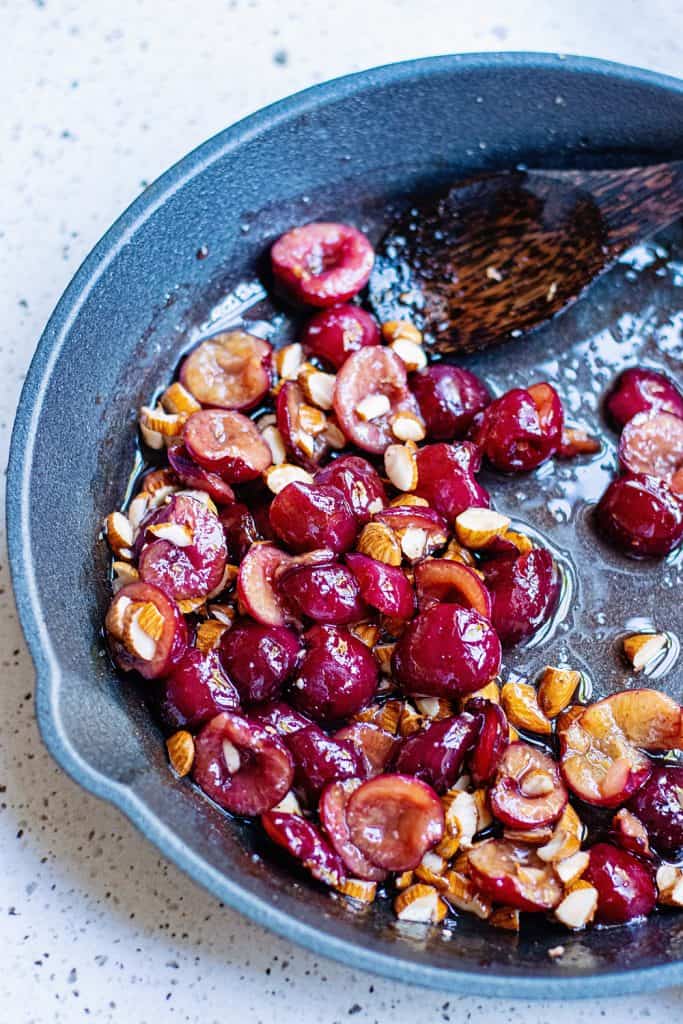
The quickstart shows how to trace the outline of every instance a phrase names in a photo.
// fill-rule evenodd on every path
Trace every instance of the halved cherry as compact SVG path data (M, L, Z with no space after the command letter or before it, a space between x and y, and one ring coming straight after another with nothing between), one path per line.
M351 225L331 222L313 222L287 231L275 242L271 250L272 269L276 280L299 302L318 307L329 307L349 300L361 290L368 281L374 261L374 252L371 244L364 234Z
M111 654L118 667L124 671L135 671L147 679L156 679L166 674L183 654L187 643L187 632L184 619L174 601L160 588L149 583L137 581L122 587L111 601L105 620L105 628ZM148 639L142 638L142 643L136 643L135 635L136 625L130 621L134 615L140 627L144 633L144 623L139 623L139 617L144 605L153 605L152 616L161 618L161 633L155 638L147 633ZM155 633L160 624L155 622Z
M359 584L351 570L333 560L321 564L293 565L278 576L278 587L281 594L297 616L326 624L343 625L357 622L366 617L368 611L362 599Z
M668 412L640 413L627 423L622 432L619 447L619 456L622 466L629 472L655 477L668 483L683 465L683 418Z
M683 852L683 766L675 764L663 764L654 768L651 776L631 799L628 805L630 809L642 822L645 827L652 844L660 855L673 860L679 860Z
M507 826L517 829L534 828L554 823L559 819L567 803L568 795L557 764L551 757L539 749L523 742L516 742L509 745L502 755L490 793L491 808L494 815Z
M230 560L233 564L238 564L244 558L252 544L265 539L257 527L252 513L248 507L240 501L226 506L220 510L219 518L224 531Z
M478 718L463 711L460 715L433 722L404 741L395 763L396 771L404 775L412 775L425 781L439 793L444 792L456 782L460 774L467 753L474 744L479 724Z
M509 742L509 727L506 715L501 706L483 698L475 697L465 703L465 710L479 719L479 728L475 743L468 756L469 771L474 785L482 785L490 782L494 776Z
M308 649L289 688L289 698L295 707L324 725L337 723L362 709L370 701L376 690L378 675L377 663L370 649L343 627L318 625L308 631L305 638Z
M497 675L501 660L501 649L499 640L489 621L474 611L452 604L443 603L427 608L411 621L396 645L392 660L393 673L398 683L409 693L434 696L453 697L469 693L480 688Z
M360 755L357 750L351 743L328 736L320 727L313 723L282 736L291 753L295 764L295 786L312 802L317 800L322 789L328 782L363 776L364 770Z
M283 626L265 625L245 619L234 624L222 637L220 647L220 659L229 677L235 685L244 704L252 704L272 700L279 695L286 681L295 669L301 648L298 636L294 631Z
M596 920L605 924L622 924L651 913L656 904L656 889L651 869L633 855L608 843L598 843L589 850L589 864L582 878L597 889L598 897Z
M427 500L431 506L451 521L469 507L490 507L490 498L488 493L474 478L480 467L481 459L479 449L467 441L456 444L439 443L425 446L418 451L417 458L418 482L415 493Z
M430 549L445 545L448 535L448 526L444 517L433 508L422 506L398 505L381 510L373 517L374 521L382 523L397 533L408 529L421 530L425 532L429 540Z
M340 368L350 354L363 347L380 343L380 332L376 320L367 312L357 305L341 304L315 314L305 327L301 339L302 343L309 352L328 363L336 370Z
M366 603L380 612L395 619L409 619L414 611L414 597L413 590L403 570L399 567L391 566L365 555L358 553L348 553L345 560L358 581L361 595Z
M609 541L628 554L635 556L663 556L677 546L683 538L683 503L669 488L664 481L645 475L626 474L611 483L596 508L597 523Z
M557 451L561 443L563 416L559 397L551 385L544 382L525 389L515 388L496 399L475 419L470 435L494 467L504 472L530 471L543 463Z
M366 460L358 456L348 455L335 459L316 473L315 483L334 486L341 491L352 509L359 525L365 525L375 513L379 512L385 505L387 501L386 491L379 475L374 467Z
M165 505L156 510L144 520L140 530L141 549L138 566L141 578L145 581L161 587L177 599L206 596L219 584L223 576L227 558L227 550L222 527L216 515L199 500L178 493Z
M222 474L230 483L241 483L258 477L272 462L271 451L252 421L238 412L211 409L198 412L190 416L184 427L183 440L189 453L204 469Z
M492 604L490 595L480 576L474 569L449 559L434 559L424 560L415 567L415 583L419 607L424 607L433 602L446 602L458 604L476 611L485 618L491 619Z
M644 367L636 367L625 370L619 377L606 403L607 410L618 427L622 427L638 414L655 411L668 412L683 418L683 395L668 377L661 373Z
M429 785L414 778L398 774L384 774L365 782L352 793L348 802L346 815L351 841L371 863L386 870L401 871L413 869L418 865L425 853L440 841L444 832L444 813L438 796Z
M358 752L364 766L364 777L372 777L382 773L393 759L401 742L393 735L389 733L376 724L368 722L356 722L342 728L335 733L335 739L352 745Z
M283 439L288 455L292 460L314 473L329 449L325 433L321 432L314 435L307 432L302 425L300 415L301 407L307 402L299 384L294 381L286 381L278 393L276 404L277 425Z
M236 688L224 672L216 650L205 653L196 648L188 648L178 662L172 667L163 684L164 690L160 711L164 722L170 727L177 729L190 727L194 729L221 712L239 710L240 696Z
M410 386L417 399L430 439L437 441L450 441L464 436L475 415L483 410L491 402L491 395L485 384L470 371L450 364L442 363L429 366L411 375L409 379Z
M180 377L183 384L202 405L233 410L245 410L255 407L264 397L270 388L270 360L272 349L271 345L259 338L240 330L232 330L203 341L187 356L180 369Z
M552 866L541 860L533 847L500 839L492 839L478 845L469 852L468 859L472 879L479 891L497 903L524 911L534 912L550 910L559 904L563 895L563 889L555 874Z
M360 779L348 779L330 783L325 787L321 795L318 809L321 822L332 846L350 873L356 877L374 881L382 881L386 878L387 872L371 863L352 842L346 817L346 809L350 795L362 784Z
M285 625L290 617L275 584L276 571L289 563L292 557L269 542L258 542L251 545L240 566L237 583L237 591L239 599L247 612L257 621L266 625L281 626Z
M416 400L408 388L405 364L392 350L378 346L370 346L353 353L346 361L337 375L334 397L334 407L340 427L349 440L365 451L381 453L394 439L391 429L392 418L399 412L408 411L419 417L419 410ZM370 419L365 419L357 410L360 402L369 396L385 397L388 401L388 411Z
M187 486L194 489L205 491L217 504L232 504L235 500L234 490L218 474L207 470L198 465L190 456L186 448L183 444L170 445L167 451L169 463L181 481Z
M274 498L270 508L270 524L277 537L295 552L304 552L327 547L336 554L349 550L354 544L358 530L358 524L349 505L341 492L335 487L319 484L309 484L295 481L283 488Z
M346 869L341 859L329 845L318 827L300 815L281 811L270 811L261 815L261 822L268 836L291 855L302 863L314 878L330 886L338 886L344 877Z
M194 780L206 794L222 807L234 814L249 816L261 814L275 806L290 790L294 776L294 765L291 755L282 741L271 734L255 719L233 713L222 713L209 721L195 738L195 759L192 772Z
M503 557L492 559L483 566L487 586L492 599L491 620L504 646L511 646L532 636L555 610L560 596L560 575L552 554L545 548L538 548L515 558Z

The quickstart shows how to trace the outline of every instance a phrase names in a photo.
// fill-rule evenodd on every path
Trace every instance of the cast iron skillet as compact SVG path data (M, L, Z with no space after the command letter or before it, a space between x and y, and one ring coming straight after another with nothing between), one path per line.
M422 985L508 997L607 996L683 981L683 915L659 914L640 926L576 935L533 924L518 938L469 919L457 924L450 939L416 925L399 927L381 906L358 914L266 852L250 828L228 820L188 784L177 784L168 769L163 744L134 684L118 678L101 649L100 626L107 597L107 554L98 534L104 515L121 502L135 454L135 411L171 373L191 326L203 320L212 305L240 280L253 278L268 242L291 225L317 217L352 218L377 233L377 209L398 196L433 187L482 168L528 164L552 166L632 165L683 156L683 83L654 74L586 59L528 54L446 56L390 66L320 85L259 112L199 147L145 191L98 244L67 289L42 337L23 390L13 434L8 481L9 555L19 613L37 671L37 714L44 741L57 760L81 785L118 806L164 854L223 901L292 940L347 963ZM612 282L519 348L494 351L477 367L501 387L517 373L528 382L538 364L546 362L536 376L555 375L561 387L585 366L599 367L600 338L638 301L664 307L676 297L661 276L630 284L624 267ZM544 478L506 490L504 502L531 510L559 550L600 570L615 586L601 591L590 575L576 585L568 621L573 629L554 643L579 639L576 654L600 663L595 610L623 616L620 595L633 577L638 609L647 615L658 578L595 548L581 515L567 524L554 506L538 502ZM547 360L580 337L595 339L575 367ZM581 484L586 493L610 466L611 448ZM659 365L682 357L674 339L652 354ZM553 962L546 951L561 942L566 956ZM528 659L552 657L553 644ZM208 258L197 260L199 246L208 248Z

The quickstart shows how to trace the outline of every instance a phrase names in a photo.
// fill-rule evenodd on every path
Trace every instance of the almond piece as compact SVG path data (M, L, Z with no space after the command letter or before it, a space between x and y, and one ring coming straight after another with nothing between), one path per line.
M152 534L158 539L164 540L179 548L183 548L192 545L194 538L192 529L187 523L169 522L155 523L147 527L147 531Z
M132 559L132 546L134 542L134 533L129 519L119 511L114 511L105 519L105 529L108 543L113 552L120 558L127 560Z
M387 643L385 644L377 644L372 651L378 663L381 672L385 675L391 675L391 660L396 644L394 643Z
M266 484L273 494L277 494L289 484L296 481L309 484L313 483L313 476L301 467L286 462L269 467L265 472L264 476Z
M648 833L642 822L626 808L621 808L614 816L612 820L612 826L617 838L624 838L627 842L627 848L631 852L636 852L645 857L651 857Z
M195 748L193 736L187 730L179 730L166 740L166 746L171 766L178 777L188 776L194 762Z
M561 829L556 828L550 841L542 846L537 848L537 854L544 861L550 863L561 861L570 857L579 852L580 846L580 842L577 837Z
M683 906L683 870L679 867L667 864L663 864L657 869L656 882L658 893L658 902L664 905L678 907Z
M196 646L201 652L205 654L217 648L223 635L229 627L220 622L216 619L207 619L201 623L197 628L196 635Z
M123 639L124 632L128 610L133 604L132 600L125 596L121 596L118 600L111 605L106 617L106 629L109 634L119 641Z
M114 561L112 565L114 576L112 582L112 591L115 596L122 587L139 580L139 573L137 569L125 561Z
M377 641L379 636L379 626L368 623L360 623L349 628L353 635L368 647L373 648Z
M232 605L226 604L210 604L208 608L209 615L224 625L228 627L232 626L237 615L236 609Z
M410 703L406 701L403 707L400 715L398 731L403 738L413 735L421 729L424 723L424 719L415 709Z
M450 903L460 910L473 914L481 919L489 919L492 909L490 902L478 893L471 880L465 875L455 870L451 870L446 873L445 879L447 886L445 895Z
M303 402L298 408L298 415L300 427L305 433L314 437L321 433L325 430L326 422L326 418L324 413L320 408Z
M152 661L156 653L156 638L147 632L140 620L141 616L155 633L159 630L156 616L148 611L150 604L158 616L158 609L150 602L134 602L126 609L122 641L124 645L131 654L145 661Z
M164 624L164 617L153 602L143 602L141 609L137 613L137 620L140 627L143 631L155 641L159 640L163 632Z
M199 611L205 604L205 597L189 597L191 598L181 599L176 602L180 611L184 615L191 614Z
M635 673L642 671L647 665L655 659L666 646L668 641L666 635L659 633L653 634L634 634L625 638L623 642L624 653L632 665Z
M527 798L532 798L546 796L553 792L555 785L553 778L549 773L541 769L532 769L524 773L519 782L519 790L522 795Z
M455 714L455 709L453 703L445 698L435 697L424 697L415 699L415 705L420 714L429 719L434 720L439 720L451 717Z
M569 887L578 881L589 865L590 859L589 854L584 851L578 851L572 855L561 860L555 863L554 868L555 872L562 883L567 887Z
M297 797L293 790L289 790L279 803L272 808L273 811L278 811L282 813L288 813L302 815L302 810Z
M161 503L171 494L178 490L178 482L173 472L168 468L160 468L146 474L142 482L141 495L148 495L150 499L158 499L151 503L153 507L159 503L158 495L161 494Z
M399 890L405 889L413 883L413 870L407 870L397 874L394 878L394 885Z
M140 418L138 424L142 438L146 446L153 450L157 451L163 449L165 445L164 435L157 431L153 430L147 426L145 421Z
M205 596L205 600L209 601L217 597L226 590L231 588L237 581L239 571L239 567L230 563L226 563L221 579L217 585Z
M439 923L447 913L447 908L436 889L432 886L424 883L417 883L400 892L394 902L394 909L398 920L432 924Z
M446 869L446 861L434 851L427 851L423 857L421 862L415 869L414 873L416 878L423 882L433 885L436 889L446 889L447 883L443 876Z
M533 544L530 538L524 534L514 531L508 530L505 534L505 539L513 543L521 555L527 554L533 550Z
M278 348L274 354L274 364L277 375L283 380L288 380L295 381L304 362L304 353L302 345L297 342Z
M286 450L283 438L281 433L277 426L269 425L262 430L262 437L270 449L272 462L274 466L282 465L286 460Z
M179 436L187 419L187 414L171 413L166 413L161 406L152 409L144 405L140 411L139 418L140 426L144 425L147 430L161 434L164 439Z
M377 883L365 880L350 878L345 878L336 887L337 891L348 897L363 903L369 904L373 902L376 895Z
M504 930L519 932L520 928L520 911L515 908L502 906L495 909L488 919L488 923L494 927Z
M162 395L160 400L163 407L166 412L172 414L184 414L188 416L201 410L201 405L187 389L177 380L167 388Z
M417 345L423 344L423 336L421 331L413 324L409 321L403 320L391 320L382 324L381 330L384 340L389 344L400 339L408 340Z
M336 376L319 370L310 364L306 363L301 368L298 375L298 380L308 401L319 408L329 412L333 407L334 390L336 383Z
M530 684L515 682L507 682L501 690L501 703L510 723L514 726L544 735L549 735L552 731L552 725L539 706L536 690Z
M361 553L393 566L400 566L402 561L402 554L400 544L394 532L385 524L377 522L369 522L363 527L357 543L357 550Z
M401 493L390 502L389 507L429 507L429 504L427 500L412 493Z
M426 429L422 420L416 415L408 411L404 411L395 415L390 421L390 425L392 433L399 441L409 441L418 442L422 440L426 437Z
M554 914L557 920L573 931L581 929L591 922L595 914L598 901L598 891L588 883L578 882L575 888L571 889L555 909Z
M404 337L400 337L390 343L389 348L401 359L409 373L423 369L427 364L427 356L422 346L409 339Z
M458 851L460 843L458 836L449 835L445 835L441 840L434 848L434 852L436 853L446 861L450 861Z
M383 704L373 704L359 712L353 718L354 722L367 722L378 726L392 735L396 735L399 726L400 718L403 707L403 701L396 699L389 699Z
M510 518L491 509L471 507L456 517L455 524L456 535L458 540L462 545L471 550L479 550L485 547L496 538L504 536L510 525Z
M127 517L132 528L134 536L137 536L141 522L151 507L150 495L143 491L131 500L127 510Z
M455 561L470 567L476 567L476 562L473 555L464 547L454 539L451 539L448 544L441 557L446 559Z
M360 400L357 404L355 408L356 415L362 420L368 422L372 421L388 414L391 409L391 405L389 397L381 393L373 393Z
M346 445L346 438L343 432L339 427L336 422L328 418L326 424L323 436L329 446L335 450L342 450Z
M550 719L555 718L568 707L581 680L581 673L575 670L547 666L542 673L538 686L538 703L544 714Z
M560 457L572 457L577 455L596 454L601 451L601 443L599 439L588 434L587 431L581 428L565 428L562 433L562 441L559 453Z
M493 822L493 817L490 810L487 790L483 787L474 790L472 795L474 799L477 809L477 832L480 832L490 826Z
M423 558L428 553L429 537L427 531L418 527L410 526L401 531L400 538L401 549L406 558L413 564Z
M550 826L536 826L538 827L527 829L521 829L505 828L503 831L504 838L512 842L520 842L526 845L540 847L546 845L552 840L553 834L553 828Z
M446 832L459 838L461 850L466 850L471 847L473 838L478 830L479 812L477 802L473 795L468 792L457 789L453 787L441 796L441 801L444 811Z

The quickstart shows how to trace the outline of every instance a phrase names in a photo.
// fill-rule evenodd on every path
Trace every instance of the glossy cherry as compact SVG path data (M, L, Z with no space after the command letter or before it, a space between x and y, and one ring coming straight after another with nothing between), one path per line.
M487 619L491 619L492 609L491 596L477 571L470 567L449 559L441 558L432 558L419 563L415 568L415 585L419 604L421 608L435 602L445 602L454 603L474 610Z
M371 863L386 870L403 871L416 867L425 853L441 840L444 830L444 813L438 796L430 786L415 778L398 774L384 774L365 782L352 793L347 806L346 817L352 842Z
M291 618L291 614L284 604L275 582L276 573L291 563L292 557L274 545L266 542L260 542L252 545L240 564L237 583L237 591L239 599L246 612L258 622L272 626L284 626Z
M282 626L265 625L245 619L236 623L222 636L220 647L220 660L227 674L239 692L242 702L246 705L272 700L278 697L285 683L295 669L301 648L298 636L294 631Z
M667 412L639 414L627 423L622 432L619 447L619 459L626 472L645 474L669 483L679 470L683 469L683 418Z
M530 912L550 910L560 902L563 891L551 865L541 860L533 847L500 839L491 839L469 851L468 860L471 877L480 892L496 903Z
M383 614L396 619L410 619L414 610L414 593L406 575L400 567L391 566L365 555L358 553L348 553L345 560L358 582L362 597L366 604Z
M550 384L542 383L526 389L516 388L495 399L475 421L470 435L473 441L481 447L482 451L492 466L504 472L529 471L536 468L558 451L562 441L563 414L559 397Z
M183 384L202 405L233 410L247 410L258 404L266 395L270 386L270 363L272 348L268 342L240 330L233 330L215 336L202 342L189 354L181 365L180 378Z
M497 558L484 564L487 586L492 598L492 611L491 620L503 646L510 646L529 638L547 621L556 609L560 594L560 575L553 556L547 549L537 548L524 555L514 558Z
M598 893L596 920L604 924L622 924L651 913L656 904L656 890L651 869L630 853L608 843L598 843L589 850L589 865L582 877L587 882L595 887Z
M358 753L363 769L363 777L372 777L382 773L394 759L400 745L400 739L383 729L375 723L359 721L343 727L335 733L335 739L351 745Z
M295 765L295 785L311 803L317 800L324 786L329 782L364 776L363 765L357 749L350 743L330 737L317 724L310 724L304 727L283 735L283 740L292 754Z
M279 390L276 402L276 413L277 425L283 440L289 459L314 473L328 452L329 446L324 430L314 435L306 430L301 418L301 409L306 404L306 398L300 385L294 381L285 381Z
M373 515L382 509L387 503L386 491L379 475L374 467L366 460L358 456L346 455L335 459L316 473L315 484L330 485L340 490L351 507L359 525L365 525Z
M468 755L469 770L473 783L479 786L489 783L495 775L509 741L509 727L506 715L501 706L483 698L475 697L466 702L465 711L478 718L478 728L475 742Z
M683 503L675 497L663 482L648 476L628 474L612 482L598 504L596 511L597 522L601 531L612 544L628 554L638 556L663 556L679 544L683 536Z
M516 742L508 745L500 760L493 785L490 791L490 801L493 814L505 825L514 829L528 829L553 824L559 819L567 803L568 795L557 764L553 758L539 749L523 742Z
M187 644L187 632L184 619L175 603L164 590L149 583L136 581L121 588L111 601L105 620L105 629L111 654L118 667L125 672L135 671L146 679L154 679L166 675L183 654ZM149 657L134 654L126 643L126 632L129 617L144 604L152 604L163 620L161 634L154 644L150 644Z
M234 564L239 564L245 556L253 543L265 539L258 529L252 513L244 503L236 502L221 509L219 516L220 521L223 528L227 545L229 560Z
M350 549L354 544L358 530L358 525L352 510L341 491L334 487L327 485L294 482L289 484L275 496L270 509L270 522L275 535L296 553L327 547L335 553L341 553Z
M683 418L683 395L670 379L662 373L643 367L634 367L626 370L619 376L606 402L607 411L618 427L622 427L637 414L658 411L668 412Z
M443 363L429 366L411 375L409 379L410 388L417 399L429 438L436 441L450 441L464 437L475 415L483 410L491 401L491 395L486 385L470 371L450 364Z
M417 402L408 388L405 363L390 349L379 346L370 346L361 349L349 356L338 373L334 395L334 407L339 425L349 441L365 451L381 454L388 444L395 440L391 427L392 418L399 412L408 411L419 417ZM358 410L359 402L371 395L385 397L388 401L388 411L369 420L364 419Z
M330 222L314 222L289 230L276 241L271 250L271 263L275 280L298 302L318 307L329 307L349 300L361 290L368 281L374 261L374 252L368 238L352 225Z
M424 446L417 453L418 484L414 492L427 500L431 506L452 522L460 513L471 507L490 507L489 493L476 481L475 474L480 469L480 455L478 449L468 442L457 444L440 443Z
M360 711L371 699L376 689L378 678L377 664L369 648L344 628L332 626L316 626L306 634L307 651L289 688L289 696L293 706L323 724L332 724Z
M324 624L344 625L359 621L367 615L367 609L362 599L359 584L354 574L346 567L336 562L329 562L321 564L294 565L282 573L278 581L279 592L298 618L305 618Z
M678 861L683 853L683 766L668 764L655 767L649 779L635 794L629 802L628 807L646 827L651 844L661 856Z
M203 468L191 458L186 448L182 443L168 446L167 453L169 463L179 479L189 488L205 491L217 504L232 504L235 500L234 490L219 475Z
M302 863L314 878L330 886L339 885L345 874L345 867L341 859L330 846L317 826L300 815L273 810L261 815L261 822L270 839L285 849L289 854Z
M270 449L252 421L240 413L226 410L207 409L189 416L183 431L183 441L191 457L205 469L219 474L230 483L241 483L256 478L271 465L272 459Z
M168 726L175 729L188 728L195 729L221 712L238 710L240 705L240 694L223 670L217 651L213 650L205 653L196 648L187 648L163 682L164 693L161 708L162 718Z
M341 304L322 311L314 315L304 328L301 338L301 342L309 353L319 358L336 370L341 367L350 354L366 346L379 344L381 339L378 325L375 319L361 307L348 304Z
M372 881L381 881L386 878L387 872L371 863L351 840L346 814L349 798L362 782L358 778L328 783L322 792L318 809L321 822L331 844L344 863L349 872L356 877Z
M457 781L467 753L475 743L479 722L475 716L465 712L459 715L431 723L415 734L404 740L395 763L396 771L404 775L412 775L428 783L439 793L443 793Z

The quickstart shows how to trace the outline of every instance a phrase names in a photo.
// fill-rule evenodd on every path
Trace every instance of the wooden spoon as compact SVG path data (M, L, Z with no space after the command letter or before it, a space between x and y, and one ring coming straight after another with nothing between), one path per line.
M472 352L519 335L545 321L573 302L593 279L607 269L622 252L683 215L683 161L645 167L595 171L521 171L488 174L454 185L447 194L415 203L398 218L381 241L369 288L371 304L381 321L411 318L423 328L439 352L454 354Z

